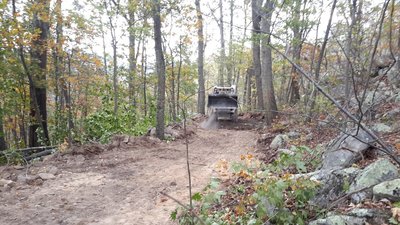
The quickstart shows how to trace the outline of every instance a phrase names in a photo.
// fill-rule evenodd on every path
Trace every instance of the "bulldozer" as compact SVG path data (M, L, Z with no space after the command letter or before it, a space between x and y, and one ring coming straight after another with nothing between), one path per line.
M207 105L209 114L211 115L214 114L217 120L226 120L237 121L238 115L238 98L235 84L229 87L216 86L212 88L212 92L208 96L208 103Z

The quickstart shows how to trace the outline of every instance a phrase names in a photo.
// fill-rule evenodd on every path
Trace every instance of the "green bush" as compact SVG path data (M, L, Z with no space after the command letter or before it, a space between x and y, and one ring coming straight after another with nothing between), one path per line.
M191 198L199 203L194 210L205 223L210 225L239 224L248 224L261 225L268 221L272 224L306 224L307 220L315 215L317 209L309 203L314 196L318 187L318 183L301 176L292 175L307 172L308 168L314 168L316 163L315 160L303 160L313 151L306 147L297 147L294 151L295 155L281 154L275 162L271 164L265 164L253 158L253 155L242 156L240 163L233 164L231 168L233 175L226 190L220 190L216 181L214 179L207 188L201 193L197 193ZM194 224L201 224L190 216L190 215L185 209L181 208L175 211L171 217L179 222L179 224L189 224L190 219L195 220Z
M111 137L116 134L125 134L132 135L136 136L145 134L150 127L154 125L154 121L153 117L143 118L145 119L140 119L136 116L135 111L132 107L125 107L125 109L120 109L117 116L111 109L106 109L97 112L91 115L84 121L85 139L88 140L95 140L104 143L108 142Z

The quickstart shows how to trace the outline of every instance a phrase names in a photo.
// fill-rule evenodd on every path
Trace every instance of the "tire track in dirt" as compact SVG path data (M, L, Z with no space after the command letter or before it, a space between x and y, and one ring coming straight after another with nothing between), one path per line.
M42 186L32 186L19 184L8 192L1 192L0 215L0 224L24 225L31 224L77 224L81 225L92 224L156 225L173 224L169 219L169 214L178 206L175 202L160 195L159 191L163 191L183 202L188 202L187 176L184 140L167 143L163 142L149 148L145 147L138 147L108 151L88 158L82 161L81 157L70 156L67 161L40 163L35 167L42 167L51 164L58 167L59 173L54 180L45 181ZM254 152L256 136L256 132L249 130L209 130L197 129L196 133L190 138L190 155L193 192L202 190L207 184L212 176L218 176L215 167L219 160L236 161L240 160L240 155Z

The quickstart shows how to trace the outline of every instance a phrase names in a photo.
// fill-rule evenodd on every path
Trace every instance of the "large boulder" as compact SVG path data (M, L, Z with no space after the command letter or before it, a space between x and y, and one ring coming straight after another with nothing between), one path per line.
M368 224L385 224L386 222L391 216L390 212L384 209L374 208L354 208L348 213L347 214L347 215L361 218L365 218L367 220Z
M366 188L371 187L380 183L384 181L391 180L398 177L399 175L397 167L391 163L388 159L380 159L364 168L357 176L354 181L350 186L349 193L361 190ZM353 202L359 203L360 202L367 198L372 197L372 194L370 190L361 191L356 193L351 196Z
M400 201L400 179L394 179L396 180L386 181L381 183L373 187L373 197L375 200L379 200L385 198L391 201L395 202Z
M357 161L362 158L362 154L369 148L372 143L373 138L364 131L362 130L356 130L350 133L353 135L346 134L342 134L328 147L323 156L322 169L327 169L339 167L348 167Z
M322 219L320 219L310 222L309 225L364 225L366 221L366 219L364 218L360 218L351 216L341 215L333 215L335 216L330 216L326 218Z
M377 123L373 125L372 128L375 131L379 133L383 133L382 134L391 132L392 130L393 129L389 126L383 123Z
M285 144L286 144L289 139L290 138L286 135L280 134L276 136L272 141L270 145L271 150L272 149L276 149L283 148Z
M333 200L337 199L343 195L348 189L350 185L360 171L360 170L356 168L350 167L350 168L331 170L321 170L310 173L310 179L313 180L318 181L320 184L316 194L312 201L316 205L322 208L329 206Z

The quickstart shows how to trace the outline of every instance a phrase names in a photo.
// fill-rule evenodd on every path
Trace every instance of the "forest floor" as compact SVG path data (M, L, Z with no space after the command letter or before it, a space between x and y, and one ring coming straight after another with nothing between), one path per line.
M172 211L179 205L175 202L159 193L164 192L186 204L188 200L188 178L186 164L186 154L185 139L161 142L154 138L144 137L134 144L118 145L110 149L99 152L93 151L86 154L78 149L77 154L67 154L50 157L41 162L34 163L29 168L10 166L0 167L0 178L5 178L17 180L26 174L32 175L51 171L55 174L55 178L33 180L30 184L18 181L8 190L0 192L0 224L15 225L42 224L73 224L77 225L96 224L156 225L163 224L173 224L169 218ZM193 193L200 191L209 183L211 178L221 176L219 168L229 162L240 161L240 155L256 153L257 130L262 126L258 120L248 116L241 116L237 123L225 122L221 124L219 129L206 130L200 127L201 118L188 127L194 132L188 139L189 143Z

